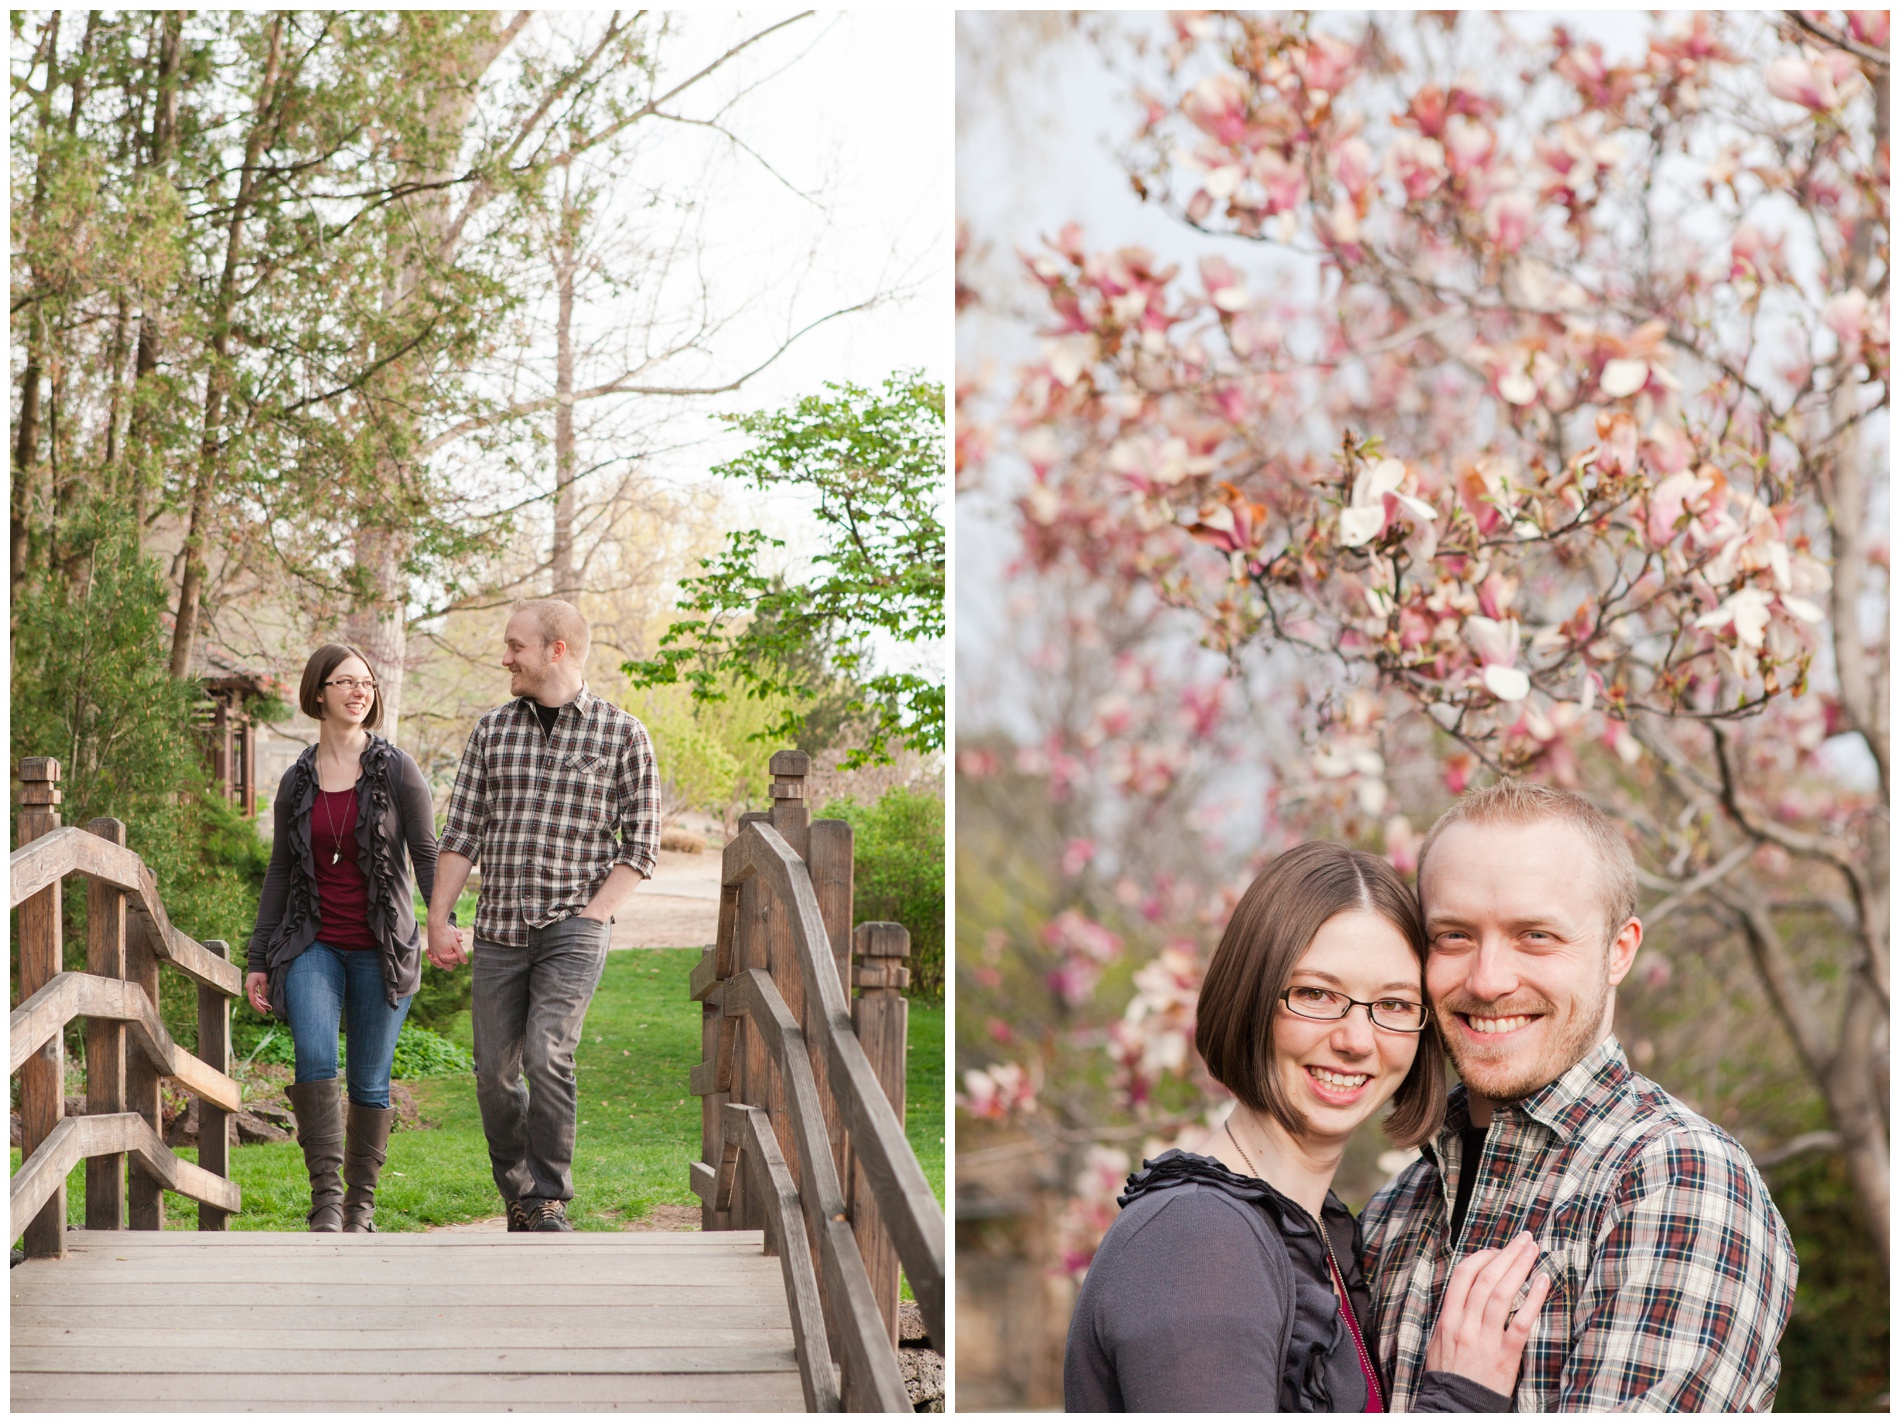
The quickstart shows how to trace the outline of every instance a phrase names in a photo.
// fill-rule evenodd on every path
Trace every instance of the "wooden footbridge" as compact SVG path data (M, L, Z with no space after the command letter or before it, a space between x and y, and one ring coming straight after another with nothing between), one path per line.
M28 1257L11 1270L11 1407L18 1411L910 1411L896 1355L899 1270L911 1282L933 1342L943 1347L944 1218L902 1133L907 935L898 925L852 925L850 826L810 819L803 802L804 755L772 757L774 810L748 818L725 853L719 937L693 975L707 1053L691 1084L703 1100L703 1157L691 1174L703 1204L701 1233L324 1235L243 1230L241 1191L228 1177L230 1121L241 1096L229 1073L228 1011L242 980L220 944L197 944L170 925L153 879L114 820L61 829L57 762L22 762L22 814L10 867L21 1000L10 1019L12 1071L19 1078L24 1160L11 1182L9 1231ZM161 964L199 985L198 1054L176 1045L156 1011ZM161 1078L199 1098L199 1164L177 1158L159 1137ZM60 884L71 873L87 877L85 972L64 970ZM64 1115L65 1025L85 1018L86 1111ZM164 1189L197 1202L198 1231L164 1231ZM86 1161L85 1229L66 1228L66 1176Z

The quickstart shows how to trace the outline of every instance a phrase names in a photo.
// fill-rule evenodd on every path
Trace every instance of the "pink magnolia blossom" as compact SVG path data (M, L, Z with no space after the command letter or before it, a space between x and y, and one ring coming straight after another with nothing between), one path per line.
M1515 253L1520 249L1530 232L1534 216L1533 202L1529 196L1519 191L1507 191L1495 194L1487 201L1484 211L1484 226L1488 238L1503 251Z
M1769 62L1763 73L1764 84L1770 94L1779 99L1798 104L1812 111L1821 112L1833 109L1838 102L1833 77L1825 65L1817 65L1800 56L1786 56Z
M1520 629L1515 617L1501 622L1477 614L1467 618L1464 625L1466 641L1479 656L1482 666L1481 682L1499 701L1519 702L1529 695L1530 683L1527 675L1515 665L1519 654Z
M1858 348L1868 315L1869 299L1866 292L1857 287L1829 298L1822 315L1824 323L1838 337L1844 350Z
M1222 144L1237 145L1244 139L1246 128L1246 93L1239 80L1229 73L1216 73L1201 80L1182 100L1182 113L1196 126Z

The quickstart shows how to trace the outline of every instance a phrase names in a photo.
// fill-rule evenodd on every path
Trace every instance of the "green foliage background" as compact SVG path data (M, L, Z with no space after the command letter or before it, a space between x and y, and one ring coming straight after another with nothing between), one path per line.
M902 923L910 932L911 995L932 1002L942 1002L945 983L945 895L944 800L939 794L895 786L869 806L847 799L830 802L819 811L818 818L844 819L853 826L855 861L854 917L859 923L882 920Z
M153 869L172 923L194 939L226 941L240 962L254 922L268 852L251 823L210 790L194 723L195 687L170 678L165 655L166 596L155 561L141 556L130 519L100 502L78 510L66 533L72 557L62 574L25 586L14 601L10 752L15 768L23 757L50 756L61 762L62 824L80 826L106 815L126 822L128 845ZM196 990L181 975L161 974L163 1014L175 1038L196 1048ZM66 887L65 962L70 969L84 966L84 882L76 876ZM10 792L17 824L18 773Z

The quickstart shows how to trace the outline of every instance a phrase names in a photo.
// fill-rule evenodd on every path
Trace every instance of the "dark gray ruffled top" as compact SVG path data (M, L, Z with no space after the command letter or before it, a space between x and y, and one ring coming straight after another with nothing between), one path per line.
M437 851L432 802L428 786L412 757L373 732L359 762L355 839L368 893L368 926L378 945L386 995L391 1008L420 983L421 936L414 909L410 864L426 901L432 894ZM319 787L313 745L283 775L273 807L274 836L256 924L248 946L248 970L269 975L269 996L275 1015L284 1018L283 983L289 964L322 935L310 831L311 816Z
M1339 1311L1319 1225L1305 1209L1259 1178L1237 1175L1212 1158L1172 1150L1142 1165L1118 1200L1123 1212L1104 1238L1079 1292L1065 1357L1065 1408L1072 1412L1162 1411L1361 1412L1369 1406L1358 1351ZM1358 1264L1358 1226L1342 1202L1329 1192L1321 1214L1369 1355L1377 1363L1370 1296ZM1413 1411L1509 1411L1511 1400L1456 1375L1430 1374Z

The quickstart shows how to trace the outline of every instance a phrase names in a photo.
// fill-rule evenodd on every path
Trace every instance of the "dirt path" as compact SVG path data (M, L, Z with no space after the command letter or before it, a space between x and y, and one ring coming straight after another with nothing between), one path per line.
M718 851L710 850L696 855L661 850L653 881L638 888L615 919L611 944L614 949L643 948L702 947L716 938L722 861Z

